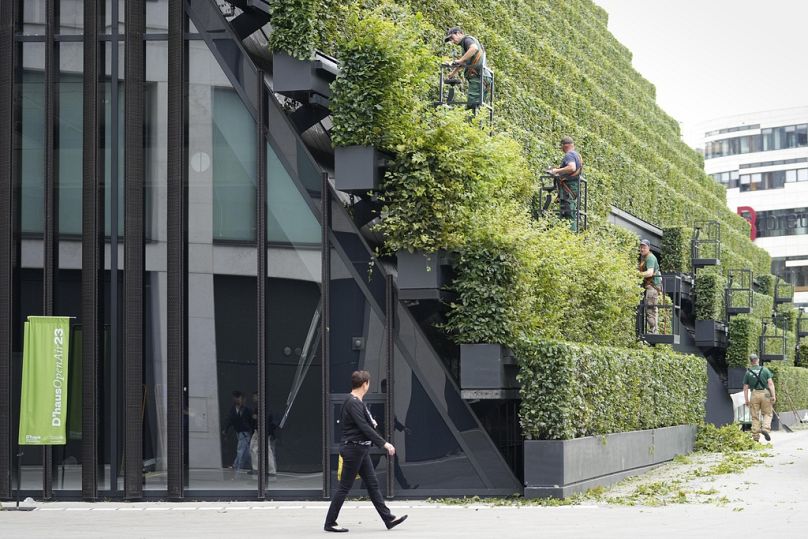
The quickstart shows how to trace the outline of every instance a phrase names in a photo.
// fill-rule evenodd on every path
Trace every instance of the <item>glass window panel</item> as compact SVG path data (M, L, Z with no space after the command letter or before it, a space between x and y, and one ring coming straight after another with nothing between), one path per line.
M775 171L767 174L769 175L768 181L764 184L763 188L766 189L780 188L784 187L785 180L786 176L785 171Z
M168 29L168 4L169 0L148 0L146 3L146 33L167 33Z
M774 150L774 135L772 129L763 129L761 135L763 146L763 151Z
M212 161L213 171L213 216L214 238L218 240L236 240L249 241L255 239L255 168L256 150L254 121L236 93L232 88L212 87L213 101L212 135L213 147Z
M730 179L733 180L737 180L739 177L739 171L737 170L730 172Z
M214 243L222 222L215 212L229 210L233 219L227 222L242 226L255 221L254 176L256 170L254 137L255 125L203 41L191 41L189 45L189 116L188 120L189 178L189 294L188 425L188 474L190 489L256 491L257 485L254 476L250 475L252 460L249 449L253 427L252 393L256 391L256 351L257 329L255 321L256 297L256 246L254 242L226 245ZM244 189L239 183L250 182L254 198L242 201L243 206L231 207L217 199L229 187ZM229 182L224 174L237 176L238 182ZM233 396L234 390L242 393L238 404ZM242 217L232 216L235 211L242 212Z
M804 146L808 145L808 124L802 124L797 126L797 130L796 137L798 146Z
M44 229L44 164L45 160L44 89L44 43L24 43L22 56L23 68L20 85L21 121L19 141L20 147L21 197L21 229L23 234L36 234L41 235Z
M799 169L797 172L797 177L798 181L808 181L808 169Z
M59 43L61 70L59 88L59 108L57 152L58 160L59 192L59 231L61 235L80 236L82 229L82 198L83 114L83 43L78 43Z
M797 181L797 171L795 170L787 170L786 173L785 181L788 183L795 182Z
M743 185L748 185L751 181L751 176L747 174L740 176L740 184Z
M84 13L83 0L57 0L59 3L59 33L64 34L83 34Z
M113 176L112 172L113 160L117 162L116 168L117 172L116 177L118 189L117 195L117 226L118 236L122 238L124 231L124 176L125 154L125 85L123 81L124 59L124 45L121 41L118 45L118 70L117 85L112 85L111 66L111 57L112 45L108 42L104 44L106 61L105 74L106 81L103 86L104 116L101 120L104 134L103 144L105 179L105 234L108 238L111 234L111 224L112 206L111 201ZM117 144L113 152L113 122L112 109L113 99L117 99ZM117 92L116 97L112 95L113 91Z
M145 163L147 232L146 265L144 304L146 323L144 357L144 398L143 429L144 489L167 489L167 432L166 428L167 384L167 275L166 271L167 243L167 172L166 149L167 125L167 48L164 42L146 42L146 53L145 120L146 128Z
M30 35L44 35L46 28L45 22L46 20L46 4L45 0L26 0L18 2L21 7L22 19L23 25L22 30L23 34Z
M320 225L312 213L311 210L271 146L268 146L268 173L269 177L267 234L269 242L276 242L300 244L320 244L321 234Z

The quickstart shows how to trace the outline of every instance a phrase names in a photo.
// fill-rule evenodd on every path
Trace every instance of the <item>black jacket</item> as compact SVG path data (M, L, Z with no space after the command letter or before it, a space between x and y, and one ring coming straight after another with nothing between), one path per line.
M381 448L385 445L386 441L375 431L370 420L371 415L362 401L353 395L349 395L343 404L341 412L342 442L365 442L369 441Z
M247 432L252 433L253 429L252 423L253 423L252 417L253 413L251 409L245 406L241 406L240 413L236 411L236 407L234 405L230 410L230 411L223 431L227 431L231 426L237 433L242 432Z

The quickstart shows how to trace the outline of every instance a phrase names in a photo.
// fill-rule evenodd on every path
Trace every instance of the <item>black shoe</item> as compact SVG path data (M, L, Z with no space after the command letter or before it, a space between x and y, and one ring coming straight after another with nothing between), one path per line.
M762 434L766 440L766 441L770 441L771 439L769 432L763 431Z
M405 521L408 517L408 515L404 515L404 516L398 518L394 518L394 519L388 522L386 522L386 526L388 530L389 530L395 527Z
M328 524L324 526L324 531L331 532L344 533L350 531L346 528L343 528L339 527L335 522L334 524L328 525Z

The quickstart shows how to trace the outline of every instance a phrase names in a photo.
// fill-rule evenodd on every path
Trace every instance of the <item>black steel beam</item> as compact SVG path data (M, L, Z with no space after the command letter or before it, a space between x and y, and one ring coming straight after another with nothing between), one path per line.
M395 293L395 287L392 275L387 274L385 278L385 308L386 312L385 321L386 367L387 375L386 379L385 412L385 437L392 444L395 430L395 416L393 402L395 384L394 369L394 362L396 335L396 320L395 315L397 308ZM387 497L393 497L395 493L394 483L395 479L394 471L395 463L394 459L388 456L387 477Z
M184 412L187 408L188 314L188 158L187 153L188 121L188 47L183 35L187 30L187 19L185 15L183 2L169 2L168 15L169 39L168 43L167 116L167 349L167 452L168 496L173 499L181 499L184 495L187 456L185 451Z
M17 47L14 38L18 2L4 1L0 3L0 498L11 498L12 488L11 474L12 466L12 370L13 352L16 344L15 331L17 315L17 271L19 247L19 177L15 169L16 120L18 116L15 107L15 75L17 67Z
M124 498L129 499L141 499L143 490L142 417L144 330L145 225L145 158L144 141L145 33L145 0L130 0L126 2L125 25L125 167L124 188L125 192L124 215L124 350L123 354L124 386Z
M256 281L257 360L258 392L259 396L257 433L258 431L259 460L257 468L258 474L258 499L265 499L267 450L266 409L267 390L266 385L267 369L266 365L267 353L267 278L267 192L268 188L267 167L267 96L263 70L258 70L258 99L256 129L256 207L257 277Z
M104 305L103 301L104 271L104 234L105 212L103 152L100 152L100 121L104 113L99 72L102 48L98 40L99 1L87 0L84 4L84 38L83 47L84 67L83 90L82 239L81 314L83 344L82 349L82 498L89 501L98 499L98 423L102 417L99 413L98 380L99 367L103 364L104 344Z
M322 497L326 499L330 497L330 419L330 372L329 368L330 354L330 300L331 256L330 234L331 224L331 200L328 173L322 173L321 194L321 297L320 307L321 311L320 323L321 345L321 368L323 395L322 400L322 423L321 428L323 449L322 454L323 486Z
M44 219L43 244L44 250L43 273L43 315L48 316L55 315L55 294L59 263L59 167L58 162L59 110L59 81L60 73L59 50L55 40L59 22L58 0L46 0L45 7L46 14L44 76L45 155L44 164ZM53 467L51 446L43 446L43 499L51 499L53 495L52 487Z

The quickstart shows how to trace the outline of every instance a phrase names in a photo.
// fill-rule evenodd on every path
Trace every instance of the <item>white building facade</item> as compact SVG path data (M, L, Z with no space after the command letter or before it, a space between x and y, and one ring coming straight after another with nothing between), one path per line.
M727 202L729 207L742 215L752 223L755 243L768 251L772 258L772 273L795 285L794 303L808 306L808 106L725 117L703 124L704 132L703 144L705 159L705 172L727 187Z

